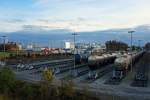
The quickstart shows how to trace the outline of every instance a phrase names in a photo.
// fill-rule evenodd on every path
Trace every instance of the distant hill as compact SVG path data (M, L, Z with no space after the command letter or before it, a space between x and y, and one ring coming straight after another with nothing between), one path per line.
M32 29L34 30L24 30L16 32L6 33L1 33L1 35L6 35L9 39L10 40L20 42L29 43L33 42L42 44L47 45L51 43L51 44L55 45L55 42L57 45L60 44L62 45L62 41L72 41L73 39L72 32L69 30L62 29L54 30L43 30L37 29L39 30ZM91 42L96 41L100 42L105 43L105 41L110 40L118 40L123 41L127 43L130 43L130 34L126 33L129 31L127 30L132 30L129 28L127 29L113 29L101 31L85 32L78 32L77 41L80 42ZM143 26L139 26L131 29L136 31L133 35L134 44L138 44L138 40L143 40L143 44L148 41L150 41L150 26L146 25L141 25Z

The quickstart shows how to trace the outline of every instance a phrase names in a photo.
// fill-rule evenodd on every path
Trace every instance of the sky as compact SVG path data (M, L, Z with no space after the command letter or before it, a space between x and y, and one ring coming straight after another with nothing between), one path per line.
M117 28L125 28L134 27L140 25L145 25L150 24L150 8L149 3L150 5L150 0L0 0L0 32L13 32L21 30L36 29L52 30L59 29L63 29L80 32L87 31L93 31L110 29Z

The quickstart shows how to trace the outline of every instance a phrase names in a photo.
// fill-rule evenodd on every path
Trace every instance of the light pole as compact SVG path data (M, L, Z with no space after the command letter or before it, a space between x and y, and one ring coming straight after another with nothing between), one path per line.
M6 36L1 36L3 39L3 46L4 58L4 63L5 61L5 42Z
M130 32L130 37L131 41L129 42L131 42L130 47L131 59L131 73L133 69L132 66L133 68L132 56L132 45L133 37L133 33L136 31L128 31L129 34Z
M141 41L143 40L138 40L139 50L141 47Z
M76 74L75 71L75 66L76 68L75 61L75 57L76 45L76 35L79 35L76 33L71 34L74 36L74 76Z
M5 54L5 42L6 36L2 36L3 40L3 51Z

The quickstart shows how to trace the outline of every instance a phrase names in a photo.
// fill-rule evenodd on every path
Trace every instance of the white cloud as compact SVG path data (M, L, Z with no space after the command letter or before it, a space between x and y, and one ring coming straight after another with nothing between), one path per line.
M149 15L150 7L149 5L150 1L148 0L32 0L34 1L33 6L33 7L24 11L18 9L19 12L14 11L8 12L1 12L1 13L4 17L8 14L9 15L8 20L3 22L0 26L0 31L8 30L11 31L17 30L17 27L19 31L20 30L22 26L27 25L40 26L44 26L49 27L45 29L58 29L56 28L65 29L70 29L76 31L89 31L102 30L112 28L122 28L131 27L143 24L150 24L150 13ZM19 22L19 19L17 23L9 23L7 22L9 19L10 21L12 16L18 17L26 17L24 18L29 20L24 22ZM4 27L4 25L8 26L9 27Z
M22 29L21 25L10 23L8 23L0 21L1 25L0 23L0 32L13 32L17 31L22 30Z

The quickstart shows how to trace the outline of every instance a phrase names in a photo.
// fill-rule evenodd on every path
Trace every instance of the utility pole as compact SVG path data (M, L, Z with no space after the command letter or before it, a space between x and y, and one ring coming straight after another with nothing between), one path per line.
M130 32L130 37L131 41L129 42L131 42L130 47L131 59L131 73L133 71L133 67L132 54L132 45L133 37L133 33L136 31L128 31L129 34Z
M71 34L74 36L74 75L76 75L75 70L76 65L75 64L75 57L76 45L76 35L79 35L76 33Z
M6 37L7 36L1 36L3 39L3 46L4 58L4 63L5 61L5 56L6 58L5 51L6 51L5 48L5 43L6 39L5 41Z
M138 40L138 42L139 50L141 47L141 41L143 40Z
M5 41L6 37L7 36L2 36L3 40L3 51L5 54L5 43L6 39Z

